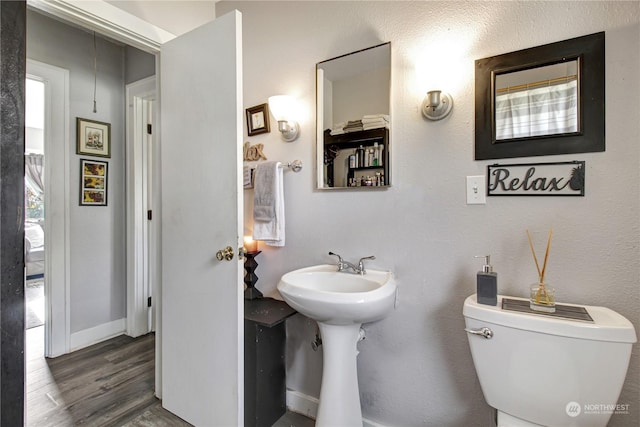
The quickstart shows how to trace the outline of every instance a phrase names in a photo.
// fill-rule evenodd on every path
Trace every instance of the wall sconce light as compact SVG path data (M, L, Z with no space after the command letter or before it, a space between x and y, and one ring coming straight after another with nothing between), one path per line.
M276 95L268 98L269 109L274 117L278 122L278 129L281 133L284 140L288 142L294 141L299 136L299 125L293 118L296 112L295 99L286 95Z
M450 114L453 106L453 100L450 95L439 90L428 91L422 103L422 113L427 119L435 121L443 119Z

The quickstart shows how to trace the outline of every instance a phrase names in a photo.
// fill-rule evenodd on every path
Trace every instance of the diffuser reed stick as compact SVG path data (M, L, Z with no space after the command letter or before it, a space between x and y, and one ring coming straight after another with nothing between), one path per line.
M544 261L543 262L543 266L542 270L540 274L540 282L544 284L544 277L546 269L549 254L552 236L553 234L553 228L551 228L549 234L547 244Z
M549 257L551 241L553 233L553 228L551 228L549 234L542 269L540 269L539 263L535 252L530 234L528 228L526 231L529 243L534 259L536 267L539 277L538 284L538 288L536 292L535 302L538 304L545 304L549 305L554 304L547 292L544 282L544 278Z
M533 245L531 237L528 228L526 231L530 247L531 250L534 258L535 263L539 278L541 277L541 272L537 258Z

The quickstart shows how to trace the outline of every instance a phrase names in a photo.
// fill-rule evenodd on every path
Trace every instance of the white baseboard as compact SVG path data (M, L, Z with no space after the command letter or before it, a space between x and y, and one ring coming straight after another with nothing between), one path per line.
M286 391L286 405L288 410L301 414L309 418L316 419L319 399L304 394L294 390L288 389Z
M286 405L288 410L298 413L315 420L317 415L319 399L290 389L286 389ZM383 425L363 418L363 427L386 427Z
M75 351L106 340L120 335L124 334L126 329L126 318L116 320L87 329L70 334L70 351Z

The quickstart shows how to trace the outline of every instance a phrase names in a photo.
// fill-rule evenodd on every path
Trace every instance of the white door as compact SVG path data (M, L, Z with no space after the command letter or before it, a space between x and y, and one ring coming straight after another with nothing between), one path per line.
M141 336L153 330L150 320L152 310L149 306L148 299L152 296L151 287L151 271L150 264L153 260L152 255L153 251L151 239L154 229L148 215L152 208L151 197L153 192L152 183L153 166L152 161L152 134L148 131L153 122L152 111L156 96L156 77L152 76L126 86L127 112L126 180L127 184L127 253L129 254L127 266L127 335L134 337Z
M206 427L243 425L243 332L242 261L238 259L242 222L241 150L242 136L242 107L241 14L235 11L164 44L161 51L160 135L161 141L162 298L161 309L162 398L164 407L194 425ZM229 246L235 251L232 261L217 261L215 252Z

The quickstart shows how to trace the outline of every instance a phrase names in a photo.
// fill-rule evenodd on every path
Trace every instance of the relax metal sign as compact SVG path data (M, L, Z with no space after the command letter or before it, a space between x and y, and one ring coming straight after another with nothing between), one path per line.
M501 165L496 164L488 166L487 179L487 195L492 196L584 196L585 182L585 161L580 161L567 162L523 164Z

